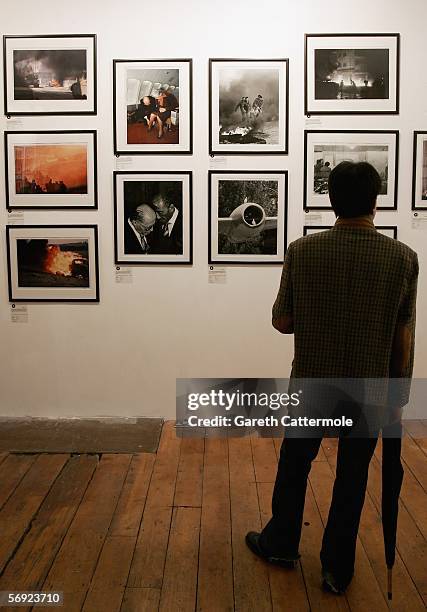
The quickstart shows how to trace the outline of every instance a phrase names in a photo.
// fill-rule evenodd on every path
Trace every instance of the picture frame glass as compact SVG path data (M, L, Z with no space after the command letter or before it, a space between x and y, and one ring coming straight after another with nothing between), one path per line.
M399 109L399 34L333 35L308 35L306 37L306 49L305 96L306 114L318 114L397 113Z
M190 172L131 172L116 172L114 177L115 185L115 262L126 265L143 264L192 264L192 176Z
M210 172L209 215L210 236L209 241L209 263L283 263L287 244L287 171L267 172Z
M169 154L190 153L192 149L192 60L114 60L113 66L114 74L114 115L115 153L120 154Z
M59 132L5 132L6 168L6 179L7 189L6 208L97 208L96 140L96 132L92 131L79 132L75 131Z
M210 154L250 154L271 153L286 154L288 149L288 60L232 60L210 59Z
M49 36L4 36L4 58L5 115L34 114L96 114L96 35L53 35Z
M305 131L305 168L304 209L332 210L328 192L328 178L332 169L342 161L367 162L374 166L378 172L382 181L381 190L377 200L377 209L395 210L397 205L397 172L398 132L350 131L313 131Z
M96 226L7 226L9 283L9 301L99 301L98 276L97 230Z

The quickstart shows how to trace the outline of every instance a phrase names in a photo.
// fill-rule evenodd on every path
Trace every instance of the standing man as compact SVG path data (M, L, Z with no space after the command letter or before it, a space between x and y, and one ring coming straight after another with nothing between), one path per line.
M169 187L165 182L153 200L152 205L156 215L157 220L154 228L152 244L152 252L156 254L183 254L183 229L182 214L177 206L179 195L173 187Z
M148 241L148 236L153 230L156 220L156 215L153 209L148 204L140 204L125 222L124 229L124 252L127 254L137 254L146 253L151 249Z
M346 161L336 166L329 176L329 196L337 221L332 229L299 239L290 244L286 254L279 292L273 308L272 325L281 333L294 334L295 350L291 379L360 379L376 379L388 382L389 378L412 377L418 262L416 253L407 246L376 231L373 221L376 202L382 181L374 167L365 162L357 163ZM334 593L343 593L353 577L357 533L366 490L369 464L376 445L376 432L370 437L340 436L335 484L321 551L323 587ZM287 435L282 444L272 503L272 518L261 533L249 532L245 540L251 551L268 561L287 567L294 566L298 558L307 480L312 463L319 449L322 432L320 436L300 438ZM401 409L384 401L388 411L388 421L400 423Z

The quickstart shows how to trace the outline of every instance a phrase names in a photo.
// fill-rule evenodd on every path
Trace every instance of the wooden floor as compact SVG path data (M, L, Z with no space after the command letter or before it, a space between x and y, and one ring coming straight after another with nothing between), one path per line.
M64 591L63 612L209 611L216 612L235 610L243 612L323 610L387 611L384 555L380 517L380 447L371 464L368 491L360 529L355 577L346 597L329 596L320 590L319 549L333 482L336 441L326 439L313 466L307 496L301 547L302 558L298 570L288 571L269 566L248 552L243 540L247 530L257 530L267 521L280 441L253 437L226 439L177 439L172 422L164 425L158 454L6 454L0 455L0 590ZM427 522L427 424L413 421L402 448L406 471L400 504L398 550L394 574L393 610L413 612L424 610L427 599L427 559L426 548Z

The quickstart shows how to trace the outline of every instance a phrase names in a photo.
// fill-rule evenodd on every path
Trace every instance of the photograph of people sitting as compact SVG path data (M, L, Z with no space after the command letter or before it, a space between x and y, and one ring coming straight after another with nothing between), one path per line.
M174 254L178 255L183 254L182 186L181 181L132 181L125 184L125 211L124 234L124 250L126 254ZM135 204L135 198L141 199L139 204Z
M171 83L156 83L151 80L143 79L128 78L127 136L127 144L179 144L179 136L178 114L179 108L179 88ZM129 104L129 96L131 96L133 104Z

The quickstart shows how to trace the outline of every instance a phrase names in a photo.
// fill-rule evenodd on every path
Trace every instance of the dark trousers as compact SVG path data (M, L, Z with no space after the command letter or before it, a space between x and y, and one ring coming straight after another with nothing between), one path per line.
M342 437L339 441L336 475L327 524L324 533L320 556L323 568L332 573L338 584L345 588L351 580L354 568L356 541L361 513L366 491L369 464L376 446L377 438L350 438ZM261 546L273 556L291 558L297 558L301 533L307 481L312 462L317 455L322 438L285 438L281 447L280 457L272 501L272 518L263 530L260 540Z

